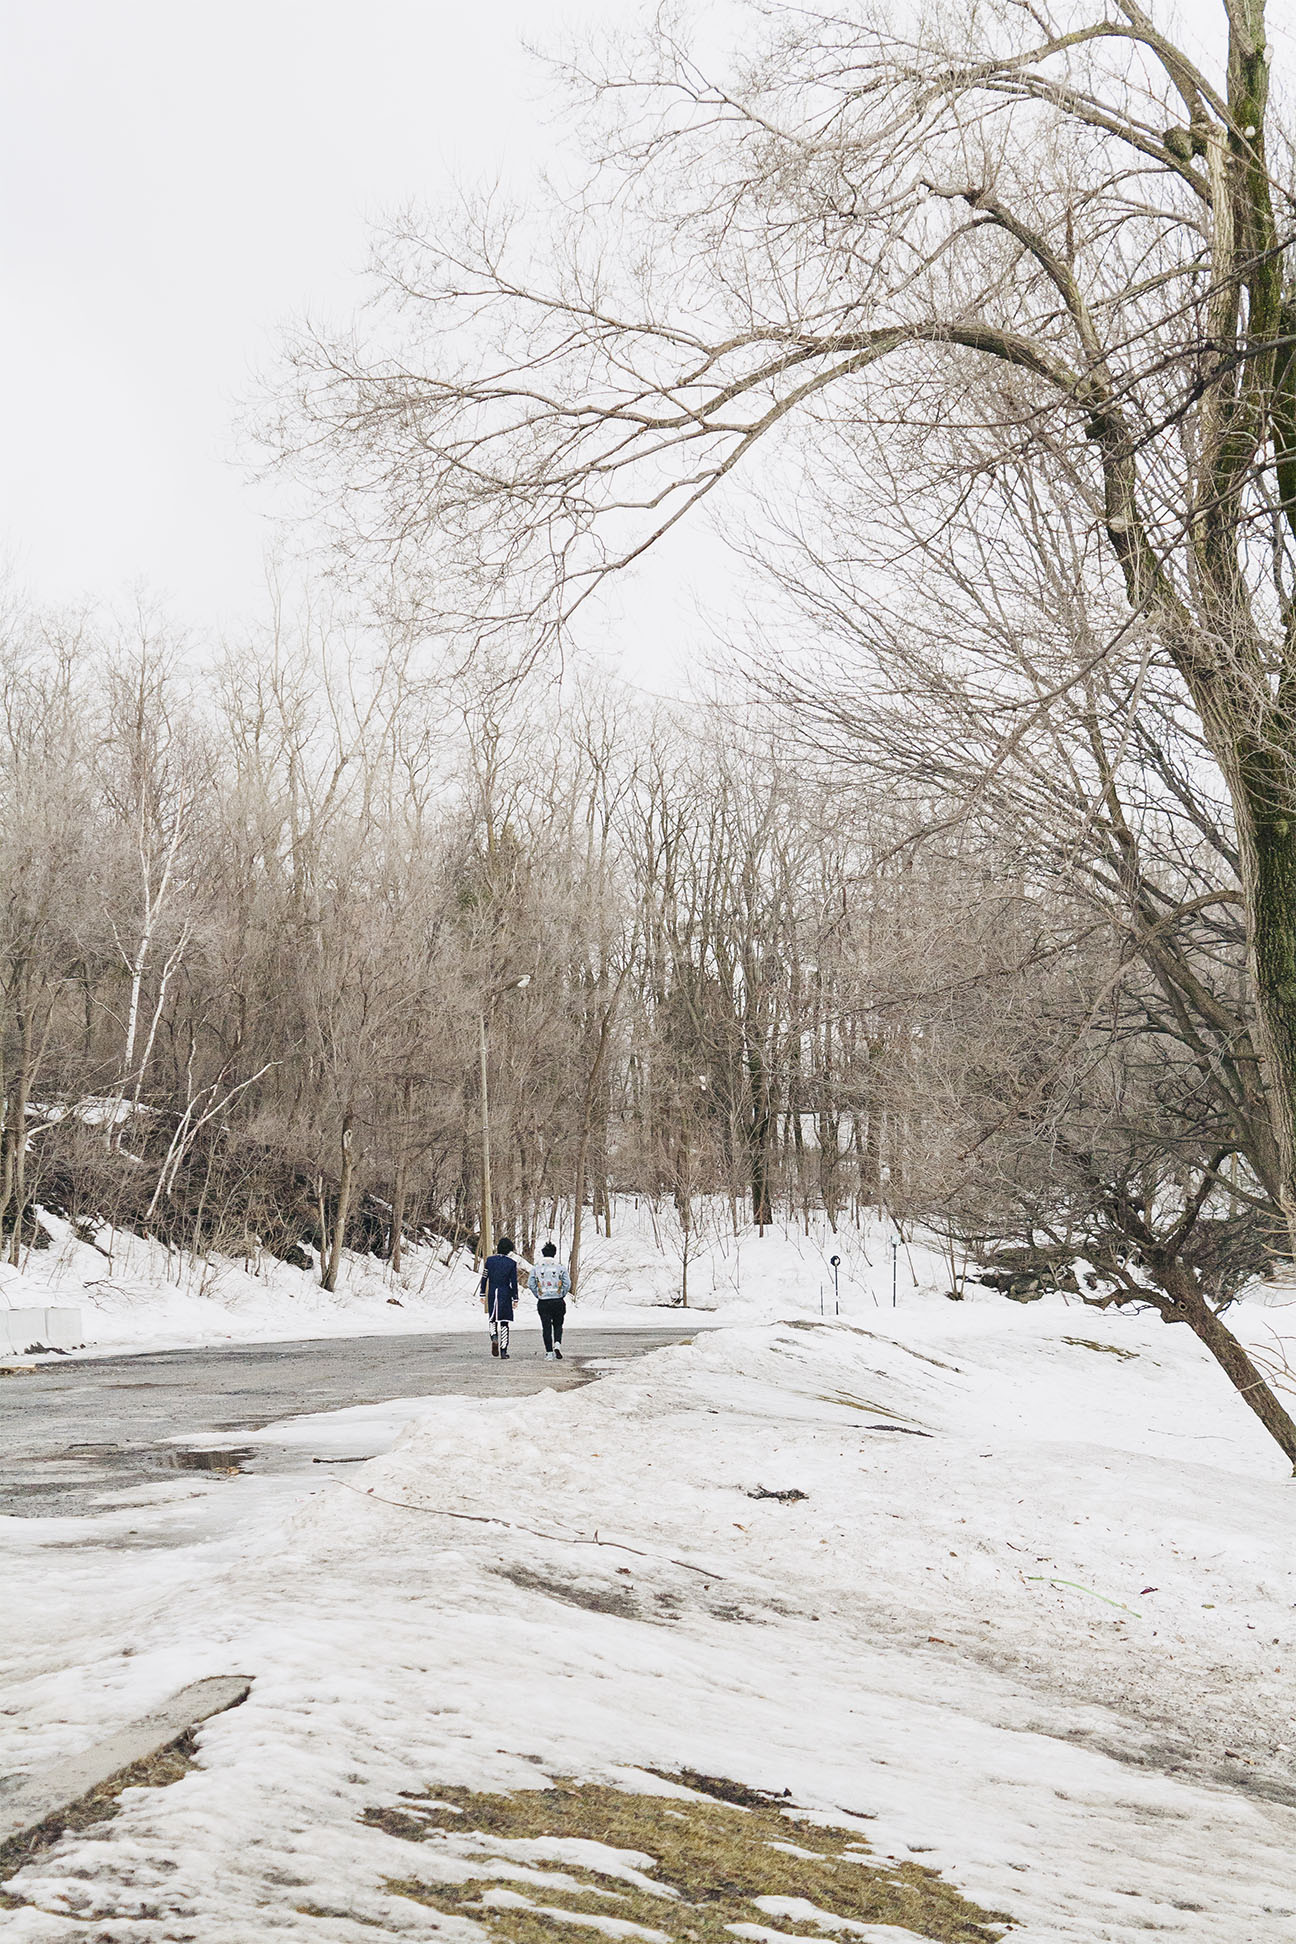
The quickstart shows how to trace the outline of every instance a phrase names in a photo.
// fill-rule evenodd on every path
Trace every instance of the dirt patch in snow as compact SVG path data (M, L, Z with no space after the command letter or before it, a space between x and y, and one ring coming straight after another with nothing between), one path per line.
M630 1589L618 1586L560 1578L518 1564L492 1568L499 1576L524 1589L539 1592L563 1603L591 1611L610 1614L629 1619L645 1618L640 1601Z

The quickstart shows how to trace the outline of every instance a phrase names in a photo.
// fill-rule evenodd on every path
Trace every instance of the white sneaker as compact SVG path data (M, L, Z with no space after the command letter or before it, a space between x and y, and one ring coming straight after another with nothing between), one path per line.
M557 1360L556 1352L554 1350L550 1350L545 1353L546 1360L551 1361Z

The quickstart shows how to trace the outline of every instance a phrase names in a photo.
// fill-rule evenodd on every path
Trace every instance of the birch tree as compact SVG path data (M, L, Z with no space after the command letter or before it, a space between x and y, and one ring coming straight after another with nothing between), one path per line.
M121 905L111 920L115 947L127 980L118 1075L106 1124L110 1143L119 1137L126 1107L138 1110L170 986L188 951L199 911L193 874L197 803L210 768L199 738L185 719L173 676L174 655L146 635L134 648L109 664L107 704L108 726L103 766L106 806L116 827L109 835L116 851L113 874Z

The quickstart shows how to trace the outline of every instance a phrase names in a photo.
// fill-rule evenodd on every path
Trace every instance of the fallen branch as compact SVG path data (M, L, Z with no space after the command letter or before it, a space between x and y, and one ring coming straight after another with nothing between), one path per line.
M667 1563L699 1574L708 1579L725 1580L727 1576L703 1567L667 1556L655 1555L620 1542L602 1539L596 1530L593 1536L563 1534L544 1531L491 1515L477 1515L391 1499L377 1493L371 1488L363 1489L335 1477L331 1481L355 1494L392 1507L470 1522L499 1526L554 1542L615 1548L658 1564Z

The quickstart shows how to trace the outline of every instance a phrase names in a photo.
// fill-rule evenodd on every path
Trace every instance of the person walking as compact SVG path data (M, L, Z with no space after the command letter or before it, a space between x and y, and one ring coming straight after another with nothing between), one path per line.
M562 1339L567 1297L572 1289L569 1268L556 1260L556 1245L551 1241L544 1244L540 1258L532 1273L532 1285L535 1291L547 1360L563 1360Z
M517 1265L512 1255L513 1241L505 1236L497 1241L496 1252L486 1258L478 1290L488 1317L492 1356L507 1359L509 1355L509 1336L518 1294L518 1278Z

